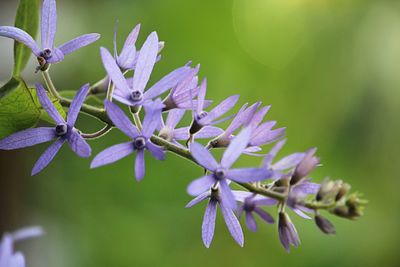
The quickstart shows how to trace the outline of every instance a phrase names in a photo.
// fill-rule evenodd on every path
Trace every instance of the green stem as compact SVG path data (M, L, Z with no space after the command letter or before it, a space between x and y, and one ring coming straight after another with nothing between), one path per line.
M51 94L56 98L60 99L61 97L61 96L56 89L53 83L49 74L49 69L44 70L46 71L41 71L43 77L45 81L47 87Z
M100 130L94 133L86 134L88 133L81 133L81 136L85 139L91 140L92 139L96 139L101 137L107 134L107 133L114 127L108 124L105 126Z

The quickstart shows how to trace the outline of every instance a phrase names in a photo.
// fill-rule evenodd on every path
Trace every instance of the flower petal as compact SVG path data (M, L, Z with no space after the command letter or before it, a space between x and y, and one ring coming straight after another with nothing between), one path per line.
M96 33L92 33L88 34L82 35L71 40L65 43L58 47L59 50L65 55L69 54L79 49L92 43L96 41L100 38L100 34Z
M258 207L255 207L254 212L257 213L260 217L261 218L266 222L270 224L273 224L274 222L274 218L268 213L262 209Z
M208 79L204 78L200 86L200 88L197 96L197 100L196 113L197 115L201 113L204 107L205 96L206 94L207 84L207 80ZM192 104L193 106L193 102L192 100ZM191 90L190 92L192 92Z
M190 136L189 132L189 128L191 127L184 127L182 128L174 129L173 132L173 139L178 140L188 140L189 136Z
M140 30L141 24L137 24L134 28L130 33L127 38L124 44L122 51L129 48L133 46L135 46L136 41L138 37Z
M210 187L215 183L215 180L213 175L207 175L193 181L188 185L187 190L188 194L193 196L197 196L207 191L209 191Z
M247 105L248 104L243 105L241 109L239 110L237 114L233 119L231 123L225 131L225 135L228 136L232 135L234 131L235 131L240 127L249 123L250 122L252 117L261 103L262 102L258 102L246 109Z
M292 154L287 156L283 158L271 166L273 170L284 170L292 168L299 164L302 159L304 158L305 154L306 153L294 153Z
M244 238L242 229L239 222L232 209L231 209L227 207L222 203L220 203L221 209L224 219L229 231L234 239L239 245L243 247L244 243Z
M149 138L150 138L152 134L153 134L157 127L159 127L160 123L161 114L163 106L162 101L159 99L155 99L157 100L151 102L148 104L144 105L145 113L144 119L143 120L143 124L142 133L144 137Z
M40 236L44 234L44 232L42 228L38 226L33 226L29 227L23 228L12 233L12 237L14 242L26 239L34 238Z
M53 48L51 51L52 54L50 58L46 59L46 62L49 63L53 64L61 61L64 59L64 55L61 50L60 50L57 48Z
M228 147L224 153L221 161L221 165L227 169L231 167L235 161L239 158L243 151L247 146L249 142L251 132L249 128L245 128L234 138L233 139Z
M130 94L131 89L129 87L126 80L117 64L116 64L115 60L107 49L101 47L100 50L102 61L108 75L114 84L116 88L117 88L127 94Z
M38 46L35 41L29 34L22 30L18 28L10 26L0 26L0 36L1 36L13 39L19 42L24 44L31 49L33 53L37 56L40 56L41 50Z
M190 208L204 200L210 197L210 192L208 191L206 192L205 192L196 197L188 203L185 207L186 208Z
M181 67L179 68L174 70L165 76L160 80L156 83L144 93L144 98L147 99L152 99L162 94L168 90L174 87L181 81L185 78L185 76L189 73L191 69L188 67ZM136 76L136 72L135 74L134 78Z
M239 95L234 95L229 97L224 100L218 105L208 113L208 115L198 121L201 125L205 125L209 124L217 118L220 117L230 110L231 110L238 100L239 99Z
M91 148L87 142L85 140L76 130L72 130L72 131L67 138L68 143L70 147L78 156L83 157L85 158L90 156L91 154Z
M155 63L157 58L158 50L158 37L156 32L152 32L148 37L142 47L139 54L135 69L135 73L133 78L133 82L132 86L133 90L137 90L143 92L149 79Z
M81 107L83 104L85 100L88 93L89 88L89 84L84 84L76 94L73 99L70 107L69 108L67 116L67 122L69 126L73 127L76 121L80 111Z
M146 147L153 156L154 157L159 160L164 160L165 158L165 154L164 150L160 147L154 144L150 141L149 140L146 144Z
M210 199L205 212L202 225L202 239L204 244L208 249L209 247L213 238L215 227L216 216L217 206L217 202L214 200Z
M127 143L123 143L112 146L106 149L101 152L95 157L91 163L90 168L94 168L112 163L127 156L132 153L133 153L134 149L134 146L132 142L125 142Z
M212 154L204 147L200 144L196 142L194 142L190 144L190 151L193 157L195 158L196 162L205 168L211 171L214 171L218 166L218 164Z
M272 172L268 170L260 168L242 168L238 169L231 169L226 172L226 177L229 179L234 181L243 183L248 182L254 182L266 180L272 176Z
M49 163L50 163L62 146L64 144L65 140L64 138L59 138L61 139L56 140L53 144L48 147L47 150L43 153L35 164L32 170L31 175L34 176L46 167L47 167Z
M0 140L0 150L11 150L25 147L29 147L38 144L50 141L56 138L55 131L53 127L41 127L37 128L27 129L13 134Z
M207 139L208 138L213 138L220 135L224 132L221 128L213 126L204 126L200 131L195 134L195 138Z
M53 44L56 31L57 18L56 9L56 1L54 0L45 0L43 1L42 10L41 24L42 44L42 48L44 49L49 48L53 48Z
M48 114L55 122L56 124L60 124L65 122L65 121L56 109L53 103L49 98L44 87L40 83L36 83L36 90L39 101L43 108Z
M111 120L119 130L120 130L128 136L132 138L136 138L140 134L138 130L132 123L121 109L115 104L111 102L106 100L105 103L105 107L108 115Z
M247 227L252 231L255 232L257 231L257 225L254 217L252 213L250 212L246 212L245 215L245 219Z
M169 111L166 122L166 126L170 128L171 129L175 129L176 125L180 122L184 115L186 111L181 109L174 109L170 111Z
M230 188L226 179L222 179L224 180L220 180L219 183L221 191L221 202L225 204L226 207L228 207L232 209L236 209L237 207L237 205L235 197L233 193L232 192L231 188Z
M136 179L138 182L142 180L144 178L145 172L145 163L144 154L144 150L138 150L136 155L135 164L135 175Z
M253 116L251 121L248 126L249 127L253 129L255 129L262 121L264 117L267 113L269 110L271 106L266 106L261 108L253 115Z

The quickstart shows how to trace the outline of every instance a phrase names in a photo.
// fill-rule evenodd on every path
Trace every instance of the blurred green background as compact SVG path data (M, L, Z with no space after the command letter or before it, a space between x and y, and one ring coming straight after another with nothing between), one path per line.
M356 222L333 218L338 234L333 237L322 235L312 222L293 216L303 244L288 255L279 243L276 226L260 225L260 230L255 234L245 229L245 248L239 248L230 236L219 213L217 220L216 232L211 249L204 248L201 239L201 224L205 203L188 210L183 208L190 199L185 190L188 183L203 173L200 169L171 154L165 162L158 162L147 156L147 175L140 184L133 179L133 157L126 158L115 164L93 170L89 169L90 159L80 159L65 146L50 166L37 176L29 177L31 167L48 144L18 151L0 152L0 232L32 224L42 225L48 233L43 238L25 242L20 248L27 252L28 266L36 267L145 266L333 266L400 266L398 246L400 210L399 206L399 146L400 126L398 116L400 108L400 2L387 0L264 0L140 1L71 0L58 2L58 23L57 44L83 33L98 32L103 35L100 41L67 57L63 63L52 67L51 73L57 87L66 90L77 89L86 82L95 82L105 74L99 57L99 46L111 48L114 23L119 19L118 43L121 47L126 36L137 23L143 23L139 44L154 29L167 44L152 77L153 81L190 59L201 64L200 76L209 78L208 98L220 100L230 94L241 93L241 103L262 100L264 104L273 104L268 116L287 128L288 143L280 155L317 146L324 165L312 175L317 182L327 175L350 182L354 189L363 193L370 202L363 217ZM5 83L10 75L12 66L12 41L0 38L0 82ZM0 25L13 25L17 1L0 1ZM107 137L90 143L95 154L110 145L127 140L120 132L114 131ZM98 129L100 125L81 115L79 124L87 132ZM23 74L29 82L41 81L41 77L34 73L34 59ZM259 159L244 157L242 164L259 165Z

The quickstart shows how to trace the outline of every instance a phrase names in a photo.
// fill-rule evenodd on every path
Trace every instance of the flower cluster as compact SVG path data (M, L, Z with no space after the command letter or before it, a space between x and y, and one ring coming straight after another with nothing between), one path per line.
M135 176L138 182L145 177L145 150L158 160L164 160L166 150L196 163L204 169L204 175L188 184L187 191L194 199L185 207L191 207L204 200L208 201L202 224L202 236L205 247L209 247L214 235L217 207L219 206L229 231L234 239L242 247L244 243L244 237L239 218L244 213L246 226L252 231L257 231L256 216L269 225L276 219L264 208L274 206L278 208L277 220L280 241L286 250L300 244L298 233L287 212L288 208L305 219L315 218L316 225L325 233L330 234L335 232L334 226L319 213L324 209L334 215L351 219L361 216L364 202L357 194L348 195L349 185L339 181L326 180L320 185L310 180L309 175L319 164L320 160L315 156L316 148L291 154L278 161L274 160L284 143L285 128L275 128L277 122L264 119L271 106L263 106L260 101L250 105L245 103L236 114L232 111L239 99L239 95L233 95L218 103L206 99L207 80L198 78L200 65L194 66L189 62L171 71L158 81L149 85L149 79L157 62L161 59L160 52L165 43L160 42L156 32L151 32L139 50L136 45L140 24L133 28L119 54L114 36L114 53L101 46L100 55L107 76L101 79L95 90L88 83L80 89L72 101L59 95L50 78L49 65L62 61L64 56L99 39L99 34L84 35L55 48L53 42L56 29L56 4L54 0L44 0L41 25L43 49L39 49L33 38L19 28L4 26L0 27L0 36L12 38L30 48L39 61L38 69L43 75L48 92L41 83L36 83L36 92L42 107L54 121L54 126L28 129L13 134L0 141L0 149L6 150L17 149L55 140L33 166L32 176L46 168L65 141L79 157L90 157L91 149L86 140L105 136L113 128L117 128L128 137L130 141L110 146L95 156L89 167L94 168L113 163L131 154L135 155ZM98 118L106 123L106 127L95 133L86 134L74 127L78 116L81 111ZM261 160L259 167L235 168L234 164L244 153ZM84 104L86 97L90 94L100 97L105 93L103 109ZM66 119L58 112L49 97L49 93L68 109ZM190 113L192 119L190 125L177 128L182 118ZM217 160L211 152L218 148L225 148L221 160ZM228 120L232 121L225 130L217 126ZM264 145L276 143L269 151L263 153ZM105 91L97 90L99 84L107 85ZM195 139L209 139L205 146ZM238 185L247 190L234 190Z

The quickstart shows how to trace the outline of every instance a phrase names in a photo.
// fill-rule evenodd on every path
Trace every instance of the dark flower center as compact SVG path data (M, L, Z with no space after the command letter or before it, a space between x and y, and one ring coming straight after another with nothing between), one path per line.
M48 59L52 57L52 53L51 49L45 49L41 52L41 56L46 59Z
M137 91L133 91L131 94L131 100L137 102L142 100L143 99L143 95L142 92L135 90Z
M196 120L199 120L207 116L209 114L205 111L203 111L196 116Z
M249 212L253 211L255 207L255 205L253 201L249 200L246 199L244 202L243 206L244 210L248 211Z
M139 150L144 148L146 144L146 141L144 137L140 136L136 138L135 137L133 144L134 142L134 146L136 150L137 149Z
M67 134L68 130L68 128L66 124L58 124L55 128L56 135L58 136L62 136L66 134Z
M218 168L214 173L214 175L217 180L221 180L225 178L226 174L226 170L222 168Z

